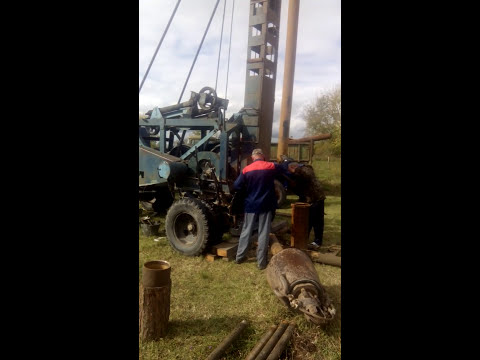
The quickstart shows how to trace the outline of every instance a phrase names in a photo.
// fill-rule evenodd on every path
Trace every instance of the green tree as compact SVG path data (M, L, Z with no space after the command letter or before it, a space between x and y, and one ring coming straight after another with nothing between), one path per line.
M341 85L338 85L330 90L326 91L316 98L313 103L305 106L302 112L302 116L306 123L305 136L310 136L328 133L332 134L332 138L322 147L327 152L339 156L341 148Z

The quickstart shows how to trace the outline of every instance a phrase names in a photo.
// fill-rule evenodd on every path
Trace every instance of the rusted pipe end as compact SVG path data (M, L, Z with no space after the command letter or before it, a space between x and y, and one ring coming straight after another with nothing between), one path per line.
M155 260L153 261L149 261L144 264L142 271L142 282L144 287L159 287L166 286L170 284L170 279L171 267L169 262L162 260Z
M307 208L311 206L309 203L297 202L293 204L291 204L292 209L293 208Z

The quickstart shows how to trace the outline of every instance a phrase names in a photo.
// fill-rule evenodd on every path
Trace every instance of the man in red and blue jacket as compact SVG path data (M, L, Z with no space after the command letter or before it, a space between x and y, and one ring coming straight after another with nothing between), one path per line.
M275 193L274 182L275 177L281 170L278 164L265 161L265 157L261 149L253 149L252 156L253 163L245 167L240 175L236 180L234 184L235 190L246 190L245 207L244 220L235 262L239 264L245 261L250 244L250 236L258 219L258 236L257 259L257 265L260 270L265 269L268 261L268 253L269 235L274 213L277 207L277 201Z

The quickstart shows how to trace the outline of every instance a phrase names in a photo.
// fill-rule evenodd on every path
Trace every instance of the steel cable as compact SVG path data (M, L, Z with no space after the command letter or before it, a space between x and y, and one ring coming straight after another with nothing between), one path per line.
M156 49L149 65L140 85L139 90L139 95L141 91L144 83L147 77L152 65L157 54L163 41L166 34L172 21L174 16L181 1L182 0L178 0L178 1L174 9L172 14L166 27L159 43Z
M231 46L232 34L233 22L234 14L235 0L233 0L232 11L231 24L230 33L229 48L228 57L227 68L226 85L225 98L227 98L228 83L229 73L230 54Z
M180 104L181 100L182 97L194 66L202 46L205 38L209 29L211 22L218 6L220 0L217 0L217 1L214 8L205 31L198 49L193 62L186 80L179 98L177 104Z
M217 68L215 86L214 88L216 92L217 90L217 86L219 69L220 59L222 45L223 33L224 24L225 16L226 4L226 0L224 0L224 8L222 20L221 34L220 41L218 57Z

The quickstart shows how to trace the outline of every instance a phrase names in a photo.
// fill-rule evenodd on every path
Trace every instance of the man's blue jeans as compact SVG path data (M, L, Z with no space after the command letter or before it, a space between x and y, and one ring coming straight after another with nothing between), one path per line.
M239 261L246 257L251 241L251 236L255 223L258 218L258 236L257 259L258 266L263 267L267 265L268 257L269 233L270 235L271 224L273 213L271 212L259 213L244 213L244 220L241 234L239 240L239 244L236 257L236 260Z

